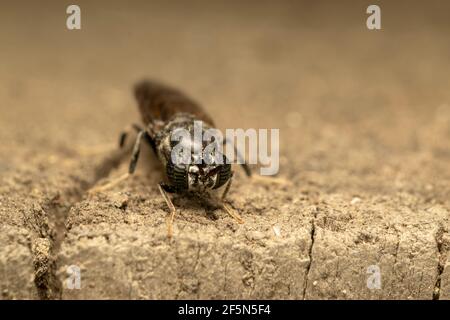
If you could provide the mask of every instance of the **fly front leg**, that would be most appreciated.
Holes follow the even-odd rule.
[[[168,238],[172,238],[173,234],[173,224],[174,218],[176,211],[176,209],[168,194],[169,193],[174,193],[175,189],[171,186],[163,183],[159,183],[158,186],[160,192],[170,210],[170,214],[167,220],[167,226]]]
[[[134,174],[139,157],[140,153],[141,141],[144,135],[145,136],[146,135],[146,131],[142,130],[138,133],[133,149],[129,166],[128,175]]]
[[[125,180],[131,175],[134,174],[139,157],[142,138],[146,135],[146,131],[141,130],[138,134],[134,145],[129,166],[128,172],[102,186],[96,187],[88,191],[88,193],[93,194],[99,192],[104,191],[113,187]]]
[[[235,210],[228,204],[224,202],[222,202],[221,205],[225,212],[226,212],[234,219],[240,224],[242,224],[245,222],[242,217],[238,214],[236,210]]]
[[[224,201],[230,189],[232,183],[233,175],[234,177],[234,172],[231,172],[231,175],[227,183],[226,184],[226,185],[221,197],[221,201]]]
[[[229,191],[231,186],[234,173],[232,172],[230,177],[228,181],[225,186],[225,188],[222,194],[222,195],[218,201],[220,204],[223,210],[226,212],[234,219],[240,224],[244,224],[244,220],[241,217],[229,204],[225,203],[225,199]]]

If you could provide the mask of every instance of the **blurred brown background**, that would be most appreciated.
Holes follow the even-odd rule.
[[[222,128],[255,127],[280,128],[283,141],[282,152],[290,155],[289,163],[295,162],[297,154],[306,152],[314,141],[329,140],[334,152],[340,152],[340,145],[347,139],[357,138],[342,149],[372,146],[386,149],[382,157],[403,150],[436,147],[439,154],[447,152],[440,147],[443,140],[448,140],[448,132],[439,132],[438,136],[428,137],[425,131],[433,122],[448,119],[449,30],[448,1],[396,1],[378,2],[382,11],[382,31],[369,31],[366,27],[366,1],[303,1],[206,1],[166,2],[162,1],[122,2],[77,2],[82,11],[82,30],[67,31],[65,9],[71,3],[58,1],[37,3],[20,1],[4,5],[0,14],[2,47],[0,51],[2,138],[30,145],[37,143],[44,146],[94,144],[110,141],[125,124],[138,118],[130,90],[131,84],[143,77],[160,79],[183,89],[204,104]],[[296,174],[297,163],[288,173]]]

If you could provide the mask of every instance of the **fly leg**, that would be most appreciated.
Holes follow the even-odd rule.
[[[224,210],[225,211],[234,219],[240,224],[243,224],[244,222],[244,221],[238,213],[228,204],[224,202],[222,202],[221,205]]]
[[[244,221],[240,216],[229,204],[225,203],[225,199],[228,193],[231,186],[234,173],[232,173],[226,185],[221,197],[220,196],[219,202],[223,210],[225,211],[234,219],[240,224],[244,224]]]
[[[167,226],[168,238],[172,238],[173,234],[173,226],[174,218],[176,211],[176,209],[168,194],[169,193],[174,193],[175,191],[173,187],[169,185],[163,183],[159,183],[158,186],[160,192],[170,210],[170,214],[167,220]]]
[[[226,185],[221,197],[221,201],[224,201],[228,193],[232,183],[233,175],[234,177],[234,172],[231,172],[231,175],[227,183],[226,184]]]
[[[129,168],[128,172],[115,179],[104,185],[97,187],[93,188],[88,192],[91,194],[107,190],[115,186],[121,182],[127,179],[130,175],[134,174],[136,168],[137,162],[139,158],[141,142],[142,138],[146,135],[146,131],[142,130],[138,132],[138,134],[134,145],[129,166]]]

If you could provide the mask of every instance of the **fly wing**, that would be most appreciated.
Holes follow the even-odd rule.
[[[144,125],[156,120],[159,120],[165,123],[171,119],[175,115],[179,113],[187,113],[192,115],[199,120],[201,120],[210,126],[214,127],[213,119],[194,101],[181,92],[175,89],[153,81],[144,80],[136,84],[134,89],[135,97],[138,103],[139,109]]]

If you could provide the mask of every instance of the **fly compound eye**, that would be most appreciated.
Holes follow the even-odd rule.
[[[172,185],[178,190],[187,190],[188,188],[188,175],[185,167],[184,166],[174,165],[173,164],[169,162],[169,163],[166,170],[167,176]]]
[[[230,178],[232,174],[231,171],[231,164],[229,164],[225,163],[225,164],[219,166],[220,169],[218,170],[217,175],[216,182],[213,189],[215,189],[219,188],[225,184]]]

